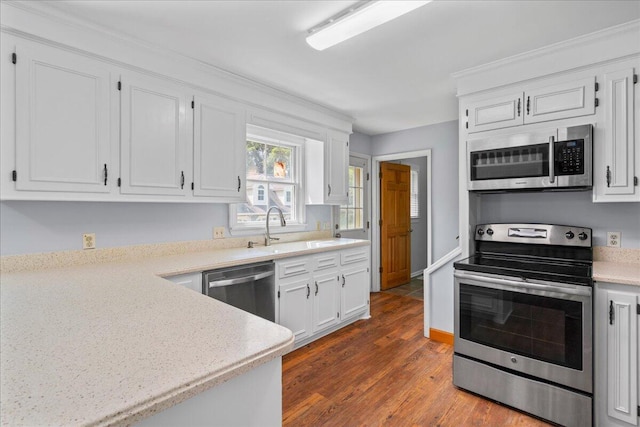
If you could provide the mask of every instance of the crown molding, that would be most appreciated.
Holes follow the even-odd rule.
[[[348,114],[304,97],[296,94],[292,94],[281,88],[219,67],[206,61],[127,35],[114,31],[97,24],[83,20],[47,2],[16,0],[2,0],[1,6],[12,7],[28,14],[38,15],[42,19],[50,22],[55,25],[64,26],[82,32],[88,32],[115,43],[123,44],[129,48],[146,51],[165,58],[169,57],[181,64],[242,86],[279,99],[352,124],[355,120]],[[83,49],[40,36],[29,31],[0,23],[1,32],[75,51],[130,68],[134,68],[138,71],[149,71],[114,59],[98,55]],[[250,100],[234,98],[260,108],[269,108],[269,105],[255,104]],[[180,82],[192,86],[202,87],[185,82]],[[230,94],[218,93],[229,98]]]

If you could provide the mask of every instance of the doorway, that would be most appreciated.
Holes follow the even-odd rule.
[[[418,268],[412,268],[411,276],[419,276],[423,269],[431,265],[432,256],[431,243],[431,169],[431,149],[377,156],[372,157],[372,171],[376,179],[372,179],[371,241],[372,247],[372,291],[376,292],[381,290],[381,275],[380,268],[383,264],[381,257],[381,247],[382,232],[380,223],[381,215],[381,191],[380,170],[382,162],[410,164],[417,175],[423,178],[413,201],[422,200],[420,205],[424,207],[420,212],[416,213],[413,208],[417,207],[412,202],[412,217],[414,213],[411,228],[415,229],[412,234],[412,241],[424,241],[419,250],[414,250],[414,259],[418,259],[421,263],[413,262]],[[418,228],[418,218],[420,223]]]

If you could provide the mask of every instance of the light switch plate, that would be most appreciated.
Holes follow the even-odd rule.
[[[617,248],[621,247],[621,232],[607,232],[607,246],[610,247],[617,247]]]

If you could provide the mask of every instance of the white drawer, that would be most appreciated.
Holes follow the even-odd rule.
[[[313,268],[310,258],[306,257],[304,258],[298,258],[282,261],[277,261],[278,278],[284,278],[296,276],[308,273]]]
[[[351,250],[346,250],[341,253],[341,265],[348,265],[357,263],[362,262],[368,262],[369,258],[369,247],[360,248]]]
[[[314,270],[322,270],[335,267],[338,267],[339,263],[338,254],[335,252],[331,252],[327,253],[323,253],[314,255]]]

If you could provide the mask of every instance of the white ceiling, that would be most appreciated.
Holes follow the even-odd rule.
[[[356,2],[352,1],[151,1],[64,0],[51,2],[52,6],[87,21],[175,51],[288,92],[354,117],[354,129],[372,135],[457,119],[457,102],[451,73],[640,18],[640,1],[527,1],[521,0],[503,1],[435,1],[406,15],[322,52],[310,48],[305,41],[306,31]]]

